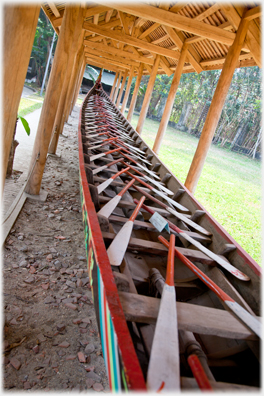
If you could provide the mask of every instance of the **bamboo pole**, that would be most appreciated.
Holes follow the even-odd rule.
[[[114,93],[115,87],[117,80],[118,76],[118,72],[116,72],[112,88],[110,94],[110,99],[112,99]]]
[[[228,52],[212,101],[205,122],[201,136],[191,165],[184,185],[189,189],[190,192],[194,193],[205,162],[206,157],[208,152],[217,126],[233,76],[241,50],[243,46],[248,28],[248,22],[242,18],[233,43]]]
[[[126,107],[130,91],[132,81],[134,74],[134,66],[131,67],[131,68],[129,77],[127,85],[125,94],[122,105],[121,109],[121,113],[124,114]]]
[[[150,77],[145,95],[142,106],[136,129],[140,136],[141,132],[142,134],[143,127],[147,113],[153,90],[157,73],[160,61],[160,55],[157,55],[151,72]]]
[[[141,79],[143,74],[144,67],[144,63],[141,63],[139,69],[137,78],[133,94],[130,105],[127,117],[127,119],[130,123],[131,122],[135,107],[137,98],[138,91],[140,86]]]
[[[54,132],[49,146],[48,152],[51,154],[55,154],[56,152],[59,136],[62,132],[64,124],[65,118],[65,113],[69,98],[69,83],[74,72],[74,64],[78,49],[82,43],[83,38],[82,25],[84,14],[83,8],[80,8],[76,25],[72,35],[72,42],[70,50],[63,84],[60,96],[59,105],[57,111],[53,129]]]
[[[35,5],[9,4],[5,3],[3,11],[3,24],[4,22],[3,30],[3,73],[4,71],[3,80],[3,113],[2,156],[2,189],[4,185],[9,156],[13,138],[17,117],[19,104],[22,93],[25,80],[34,38],[40,10],[40,4]]]
[[[168,124],[172,109],[175,97],[180,81],[181,76],[185,61],[188,50],[188,44],[183,44],[183,45],[178,63],[173,77],[170,89],[162,117],[157,134],[153,147],[153,151],[158,154],[166,129]]]
[[[127,69],[124,73],[124,77],[123,78],[122,83],[119,94],[117,100],[116,105],[117,109],[119,107],[122,96],[124,89],[125,83],[127,78],[128,72],[128,71]]]
[[[123,72],[120,72],[117,84],[113,97],[113,103],[115,103],[117,98],[118,93],[120,84],[121,83],[121,79],[123,75]]]
[[[43,104],[35,140],[33,150],[30,167],[30,171],[34,167],[31,174],[26,188],[26,192],[38,196],[40,188],[46,160],[48,149],[59,102],[61,90],[63,85],[68,60],[71,47],[72,37],[78,18],[80,6],[76,6],[66,5],[61,27],[53,63],[45,98]]]

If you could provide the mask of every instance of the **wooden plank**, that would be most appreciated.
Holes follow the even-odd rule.
[[[115,9],[158,23],[165,25],[197,35],[205,37],[210,40],[212,40],[228,45],[232,45],[235,38],[235,34],[224,30],[219,28],[181,15],[177,15],[172,12],[163,10],[154,6],[141,3],[139,8],[137,4],[111,3],[111,4]]]
[[[54,2],[48,2],[48,5],[52,11],[56,18],[60,17],[60,14]]]
[[[100,68],[105,68],[105,69],[117,72],[125,70],[120,66],[118,66],[118,67],[112,64],[100,61],[97,61],[88,57],[86,57],[86,63],[91,65],[96,66]]]
[[[200,334],[213,335],[234,339],[257,340],[256,335],[243,324],[235,318],[232,314],[227,311],[188,303],[176,302],[177,307],[178,323],[179,330],[189,331]],[[126,319],[126,320],[141,323],[146,323],[150,324],[155,323],[159,312],[160,300],[156,298],[139,295],[123,292],[119,292],[119,297]]]
[[[87,59],[90,59],[95,61],[96,62],[101,64],[102,66],[100,67],[103,67],[107,69],[107,66],[104,67],[105,64],[110,64],[120,68],[129,70],[131,66],[121,62],[110,59],[109,59],[102,57],[93,55],[86,52],[85,55]]]
[[[83,29],[84,29],[97,34],[106,37],[140,48],[144,49],[156,54],[163,55],[170,58],[175,59],[179,59],[179,54],[172,50],[157,46],[127,35],[119,32],[111,31],[105,28],[92,24],[93,23],[83,22]]]
[[[132,60],[127,58],[123,58],[122,56],[118,56],[117,54],[113,55],[109,53],[105,52],[99,52],[98,49],[95,49],[89,48],[89,50],[84,49],[84,53],[89,56],[92,55],[98,57],[98,56],[103,59],[106,59],[106,62],[113,61],[119,62],[126,65],[131,66],[139,67],[139,64],[136,62]],[[97,47],[96,43],[95,46]]]
[[[160,26],[160,24],[159,23],[155,23],[152,25],[142,33],[140,35],[138,38],[141,39],[145,38],[147,36]]]
[[[217,3],[215,4],[197,16],[192,19],[194,19],[198,21],[201,21],[214,13],[220,9],[221,9],[221,4],[219,3]]]
[[[124,32],[126,35],[130,35],[129,33],[129,29],[128,25],[127,18],[122,11],[119,11],[119,14],[120,18],[123,28]]]
[[[128,246],[128,250],[134,250],[148,253],[152,254],[167,255],[168,251],[166,247],[159,243],[131,237]],[[177,247],[180,252],[191,260],[201,262],[205,264],[211,265],[215,262],[203,253],[197,250],[190,249]],[[110,242],[115,238],[115,234],[106,232],[102,232],[103,237],[105,241]]]
[[[258,7],[255,7],[249,10],[245,13],[244,18],[245,20],[249,20],[249,21],[259,17],[261,17],[262,13],[262,9],[261,6],[256,6]]]
[[[95,15],[95,14],[99,14],[107,11],[111,11],[112,9],[112,7],[105,6],[101,5],[97,5],[99,6],[92,7],[86,10],[85,17],[86,18],[88,18]]]

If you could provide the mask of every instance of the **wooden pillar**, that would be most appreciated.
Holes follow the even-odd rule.
[[[153,151],[158,154],[161,144],[164,135],[168,124],[172,109],[175,97],[179,84],[186,57],[188,49],[188,45],[184,44],[182,48],[179,60],[172,81],[170,89],[164,110],[162,117],[157,134],[153,147]]]
[[[71,47],[72,37],[78,18],[80,6],[76,6],[66,5],[56,49],[51,72],[45,97],[43,104],[33,149],[30,167],[30,172],[33,167],[33,169],[26,188],[26,193],[38,195],[40,188],[46,160],[48,149],[59,102],[61,91],[63,84],[69,55]]]
[[[147,113],[150,101],[154,86],[157,73],[160,61],[160,55],[157,55],[151,72],[150,77],[145,95],[142,106],[136,129],[140,136],[141,132],[142,134],[143,127]]]
[[[40,9],[40,4],[31,5],[31,4],[23,5],[25,4],[5,3],[3,10],[3,40],[3,94],[2,153],[3,157],[2,162],[2,187],[4,186],[8,161],[15,128],[19,105],[27,72],[39,15]]]
[[[128,70],[126,70],[124,74],[124,75],[121,87],[118,98],[117,99],[116,106],[118,109],[121,100],[124,89],[125,83],[127,78],[128,72]]]
[[[120,70],[118,73],[117,71],[117,81],[114,87],[111,99],[112,99],[112,102],[115,96],[118,85],[118,82],[120,78],[121,72]]]
[[[76,85],[74,94],[73,99],[71,104],[70,113],[71,113],[76,102],[78,97],[84,74],[86,66],[86,61],[84,60],[81,66],[81,68],[78,79],[78,83]]]
[[[193,193],[195,192],[201,172],[215,132],[225,101],[232,79],[245,38],[248,27],[248,22],[242,18],[233,43],[228,52],[212,101],[209,109],[198,145],[184,185]]]
[[[72,35],[72,42],[69,55],[63,84],[60,96],[59,104],[56,115],[55,121],[53,127],[53,135],[49,146],[48,153],[55,154],[56,152],[59,136],[62,132],[64,124],[66,107],[67,107],[67,100],[69,100],[69,95],[70,82],[72,75],[74,71],[74,63],[77,53],[77,52],[82,44],[83,39],[82,26],[83,21],[84,13],[82,8],[80,8],[76,25]]]
[[[127,117],[127,119],[130,123],[131,122],[135,107],[137,98],[138,91],[139,89],[142,76],[143,75],[144,65],[145,64],[141,63],[139,69],[137,78],[133,94],[130,105]]]
[[[123,74],[123,72],[120,72],[117,84],[113,97],[113,103],[117,102],[116,101],[119,89],[119,88]]]
[[[118,76],[118,72],[116,72],[112,88],[110,94],[110,99],[112,99],[114,93],[115,87],[117,80]]]
[[[129,77],[127,85],[125,94],[122,105],[121,109],[121,113],[124,114],[126,107],[130,91],[132,81],[134,74],[134,66],[131,67],[131,68]]]
[[[81,67],[80,63],[82,59],[84,49],[83,44],[84,30],[83,30],[80,36],[80,38],[78,46],[78,51],[75,58],[73,72],[71,76],[68,92],[67,91],[66,106],[65,117],[64,121],[67,121],[70,113],[71,106],[71,102],[72,102],[74,98],[75,89],[77,82],[78,84],[80,68]]]

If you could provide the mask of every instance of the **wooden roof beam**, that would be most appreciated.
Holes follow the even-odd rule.
[[[110,63],[107,63],[100,60],[100,61],[97,60],[89,57],[85,57],[87,63],[100,68],[104,68],[108,70],[114,71],[118,72],[126,70],[124,69],[116,66]]]
[[[249,20],[250,21],[261,16],[262,15],[261,6],[256,6],[258,7],[255,7],[249,10],[245,13],[244,18],[245,20]]]
[[[104,5],[97,5],[99,6],[92,7],[87,9],[85,14],[85,18],[88,18],[97,14],[100,14],[104,12],[108,11],[112,9],[112,7],[102,6]]]
[[[201,65],[203,66],[207,66],[220,64],[224,64],[225,60],[225,57],[221,57],[221,58],[206,60],[201,61]],[[246,54],[241,54],[238,59],[240,60],[238,61],[248,59],[251,55],[250,56],[247,52]]]
[[[110,59],[96,55],[86,52],[85,51],[85,56],[90,59],[94,59],[95,61],[104,63],[111,64],[113,65],[121,68],[130,70],[131,68],[131,66],[127,64],[121,62],[113,59]]]
[[[205,37],[208,39],[215,41],[220,42],[227,45],[232,45],[235,38],[235,33],[229,32],[214,26],[180,15],[174,13],[170,11],[166,11],[155,7],[151,5],[145,4],[142,2],[135,4],[111,3],[111,6],[116,9],[133,15],[177,29],[186,31],[193,34]]]
[[[259,30],[255,24],[254,20],[249,22],[248,31],[246,36],[245,43],[248,48],[252,54],[253,57],[258,66],[261,67],[261,47],[260,42],[257,37]],[[243,8],[239,8],[241,16],[235,7],[230,3],[222,3],[221,8],[224,12],[227,18],[236,30],[237,30],[241,20],[242,13],[244,9]]]
[[[106,52],[100,52],[99,54],[97,49],[88,48],[90,49],[84,50],[85,54],[87,53],[93,55],[98,56],[98,55],[103,58],[108,60],[109,62],[110,60],[117,61],[123,63],[131,68],[131,66],[138,67],[139,67],[139,64],[136,62],[132,60],[127,60],[127,58],[123,58],[120,56],[110,54]]]
[[[111,9],[107,11],[106,14],[105,19],[105,23],[109,22],[111,18],[113,11],[113,9]]]
[[[125,14],[121,11],[117,12],[119,13],[119,15],[123,28],[125,34],[130,35],[129,32],[129,30],[127,18]]]
[[[160,24],[159,23],[155,23],[152,25],[142,33],[140,35],[138,38],[141,39],[145,38],[147,36],[160,26]]]
[[[201,21],[208,17],[209,16],[213,14],[221,8],[221,4],[219,3],[217,3],[215,4],[194,18],[196,20]]]
[[[126,51],[114,48],[114,47],[106,45],[99,43],[100,44],[92,42],[94,41],[88,40],[84,40],[84,45],[90,48],[92,48],[105,52],[107,52],[113,55],[117,55],[125,57],[128,60],[136,61],[140,62],[147,63],[153,67],[154,61],[153,59],[149,59],[143,56]]]
[[[119,41],[124,43],[129,44],[135,47],[141,48],[156,54],[162,55],[174,59],[179,59],[179,54],[172,50],[157,46],[138,39],[122,33],[114,32],[116,31],[111,31],[105,28],[86,22],[83,23],[83,28],[93,33]],[[162,11],[164,10],[159,10]]]
[[[53,13],[56,18],[60,17],[60,13],[57,8],[54,2],[48,2],[48,6],[49,6]]]

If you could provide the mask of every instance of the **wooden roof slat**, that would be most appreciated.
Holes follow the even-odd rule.
[[[197,16],[195,18],[196,20],[201,21],[207,17],[211,15],[220,9],[221,7],[220,3],[217,3],[212,6],[213,7],[208,8],[208,9]]]
[[[106,12],[112,9],[112,7],[101,5],[97,5],[99,6],[92,7],[87,9],[85,14],[85,18],[88,18],[97,14],[99,14],[105,12]]]
[[[174,51],[140,40],[124,34],[115,32],[116,31],[111,31],[105,28],[86,22],[84,22],[83,27],[84,29],[97,34],[114,39],[114,40],[130,44],[136,47],[145,49],[154,53],[166,56],[174,59],[178,59],[179,55]]]
[[[123,28],[125,34],[130,35],[129,30],[127,19],[123,12],[121,11],[119,11],[119,14],[120,18]]]
[[[90,59],[92,59],[98,62],[102,62],[103,66],[105,64],[103,63],[111,64],[115,66],[121,67],[124,69],[130,70],[131,66],[121,62],[117,61],[118,60],[109,59],[96,55],[89,53],[85,53],[85,56]]]
[[[124,58],[120,56],[109,54],[111,53],[105,52],[100,52],[99,54],[97,49],[88,48],[86,49],[85,47],[84,52],[87,54],[89,54],[102,57],[103,58],[107,59],[108,63],[111,60],[120,62],[126,64],[124,65],[128,65],[129,67],[133,66],[137,67],[140,65],[135,61],[131,60],[127,60],[127,58]]]
[[[57,8],[54,2],[48,2],[48,4],[53,13],[56,18],[60,17],[60,13]]]

